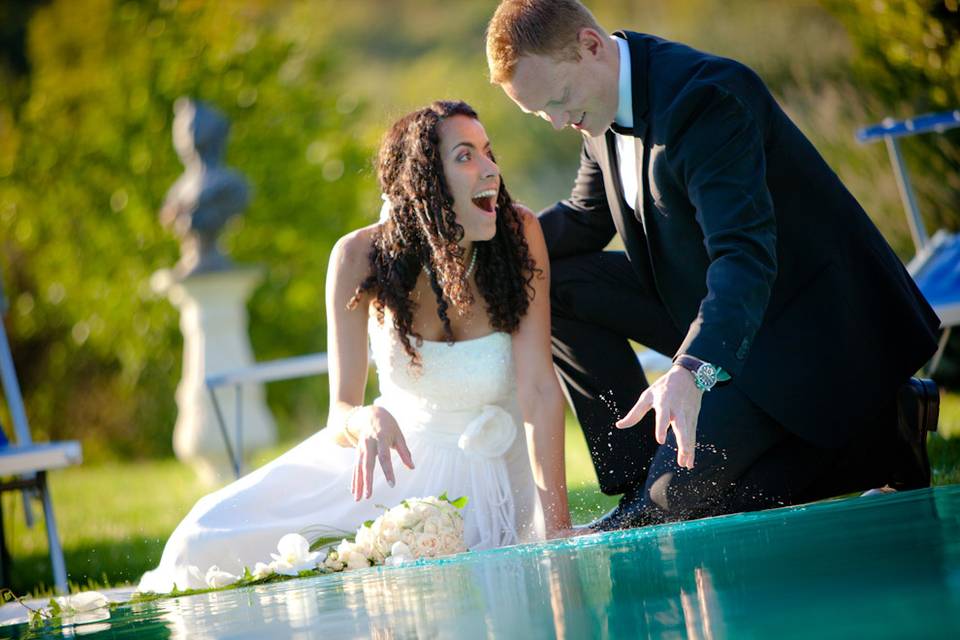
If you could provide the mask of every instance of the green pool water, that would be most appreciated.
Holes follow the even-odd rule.
[[[23,625],[0,628],[0,637],[183,638],[487,638],[615,637],[700,638],[960,638],[960,485],[884,496],[850,499],[754,514],[746,514],[476,553],[399,568],[381,568],[119,607],[109,619],[37,632]]]

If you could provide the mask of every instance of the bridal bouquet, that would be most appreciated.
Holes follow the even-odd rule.
[[[327,554],[322,566],[332,571],[338,571],[364,568],[374,565],[398,565],[421,558],[435,558],[467,551],[464,541],[463,518],[460,511],[467,502],[465,496],[451,502],[445,494],[439,497],[430,497],[409,499],[390,509],[374,520],[366,522],[359,528],[353,541],[343,539],[338,546]]]
[[[318,526],[304,532],[312,538],[312,542],[299,533],[288,533],[281,538],[270,562],[257,562],[253,570],[245,567],[243,575],[235,575],[211,565],[205,574],[197,567],[188,567],[196,579],[213,589],[250,584],[281,576],[305,576],[364,568],[380,565],[395,566],[422,558],[434,558],[466,551],[462,510],[467,503],[466,496],[452,501],[444,494],[438,497],[411,498],[390,509],[374,520],[365,522],[350,538],[334,535]]]

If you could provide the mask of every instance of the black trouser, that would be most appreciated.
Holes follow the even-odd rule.
[[[790,504],[883,484],[881,469],[886,467],[889,441],[895,437],[895,404],[882,408],[862,426],[872,434],[869,438],[852,438],[859,447],[867,440],[874,449],[850,451],[842,441],[835,450],[817,447],[786,430],[747,398],[733,382],[704,394],[697,429],[696,459],[692,471],[676,465],[676,447],[672,429],[662,447],[655,442],[652,410],[636,427],[619,431],[613,423],[631,408],[648,384],[629,339],[668,355],[675,353],[683,338],[654,293],[644,288],[622,252],[599,252],[554,261],[551,265],[551,289],[554,362],[565,391],[584,432],[602,491],[609,495],[642,490],[650,523],[683,519]],[[841,460],[847,464],[842,470],[835,468]]]

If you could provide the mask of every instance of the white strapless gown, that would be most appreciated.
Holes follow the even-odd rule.
[[[453,344],[425,341],[420,349],[422,368],[418,373],[408,367],[409,359],[392,330],[370,319],[370,341],[382,395],[374,402],[390,411],[401,427],[416,468],[409,470],[393,455],[396,485],[390,488],[378,467],[371,499],[355,502],[350,491],[356,451],[338,446],[324,429],[260,469],[199,500],[169,538],[158,568],[143,575],[137,590],[169,593],[175,584],[180,589],[205,587],[201,575],[213,564],[228,572],[241,575],[244,565],[252,569],[257,562],[268,562],[282,535],[329,527],[353,532],[362,523],[384,512],[378,505],[394,506],[406,498],[446,494],[453,498],[465,495],[470,500],[464,511],[466,544],[471,551],[543,539],[543,520],[528,460],[525,437],[516,399],[516,382],[510,336],[502,332]]]

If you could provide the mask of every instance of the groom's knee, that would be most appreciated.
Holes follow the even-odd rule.
[[[550,271],[550,289],[551,311],[552,316],[568,317],[572,306],[572,285],[577,268],[572,258],[551,260]]]
[[[578,318],[584,304],[596,304],[598,289],[604,288],[603,259],[599,254],[583,254],[559,259],[551,260],[550,287],[551,307],[553,315],[571,318]]]

